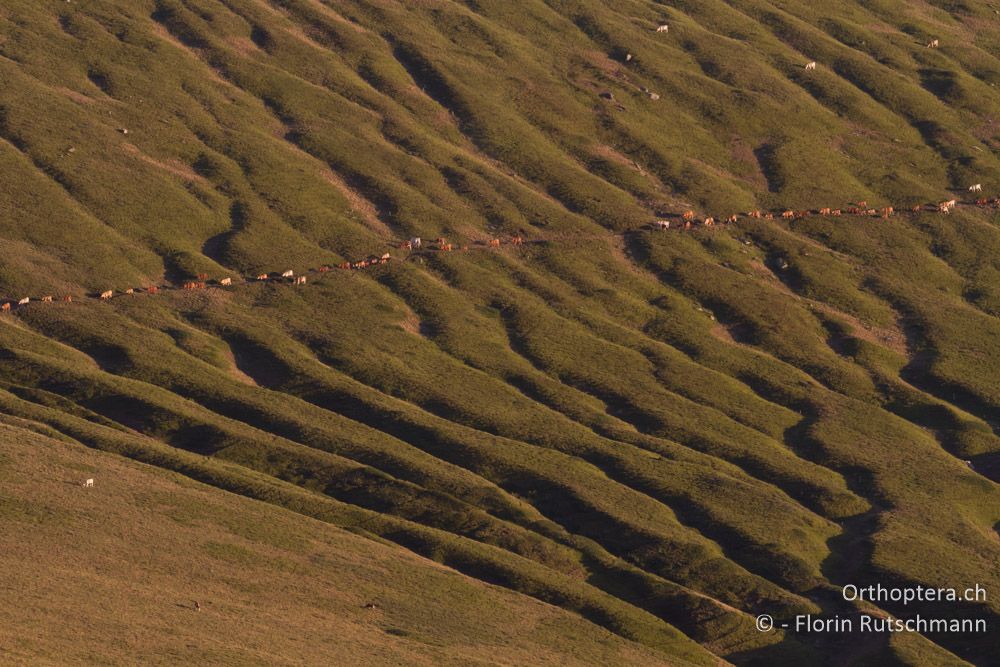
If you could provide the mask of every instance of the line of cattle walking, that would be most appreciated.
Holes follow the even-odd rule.
[[[671,216],[679,219],[680,228],[689,230],[696,226],[712,227],[718,224],[735,224],[743,218],[751,220],[795,220],[815,216],[830,217],[855,216],[887,219],[900,212],[891,206],[872,208],[864,201],[843,209],[825,208],[805,210],[786,210],[779,213],[756,210],[717,219],[713,216],[698,216],[691,210]],[[129,288],[122,291],[106,290],[90,297],[107,301],[117,296],[132,295],[141,292],[154,295],[163,290],[199,290],[211,287],[234,287],[233,278],[227,277],[210,281],[208,274],[198,274],[195,280],[189,280],[178,285],[154,285],[138,288]],[[470,245],[457,246],[443,238],[427,242],[418,236],[398,244],[398,248],[408,252],[410,257],[426,251],[436,252],[469,251]],[[393,259],[390,252],[360,260],[341,263],[335,266],[325,265],[309,271],[322,274],[336,269],[354,271],[389,263]],[[247,279],[243,283],[283,281],[298,286],[307,284],[307,277],[289,269],[278,274],[261,273]],[[907,210],[912,213],[929,212],[948,214],[960,204],[957,199],[951,199],[937,203],[916,205]],[[498,248],[505,244],[517,247],[524,245],[524,237],[516,235],[506,240],[494,237],[480,247]],[[32,297],[24,297],[18,300],[0,302],[0,313],[8,313],[15,309],[32,303]],[[980,208],[1000,208],[1000,197],[976,199],[972,204]],[[652,225],[652,229],[667,230],[672,228],[671,219],[658,219]],[[47,295],[36,300],[42,303],[52,303],[57,300],[54,296]],[[969,192],[980,193],[983,186],[977,184],[969,188]],[[57,299],[63,302],[74,302],[72,294]]]

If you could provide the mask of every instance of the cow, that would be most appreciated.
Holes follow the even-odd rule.
[[[669,25],[667,24],[662,24],[657,27],[655,31],[658,33],[667,33],[669,30]]]
[[[868,207],[867,201],[862,200],[862,201],[857,202],[857,206],[863,209]]]
[[[332,266],[328,265],[323,265],[319,267],[318,271],[321,273],[325,273],[330,271]]]
[[[65,295],[62,300],[67,303],[71,303],[73,301],[73,297],[70,295]]]
[[[53,297],[51,296],[43,296],[41,300],[44,303],[52,303],[53,301]]]
[[[449,252],[453,250],[453,244],[449,243],[444,243],[440,245],[440,250],[444,251]]]
[[[670,220],[657,220],[655,223],[656,227],[661,230],[666,230],[670,228]]]
[[[725,222],[728,224],[734,224],[738,222],[738,217],[735,213],[727,218]]]
[[[422,239],[419,237],[415,237],[409,240],[412,248],[418,249],[422,247]]]
[[[492,248],[499,248],[501,245],[501,240],[498,238],[494,238],[489,241],[489,246]]]
[[[182,285],[182,289],[187,290],[191,290],[196,289],[197,283],[193,281],[185,281]]]
[[[338,265],[338,269],[346,270],[351,268],[351,263],[349,262],[343,262],[339,264]]]
[[[984,207],[989,205],[989,200],[985,198],[980,198],[975,200],[975,204],[980,207]]]
[[[694,211],[689,210],[687,211],[686,211],[682,214],[682,218],[687,221],[690,221],[694,219],[695,215]]]
[[[200,273],[196,275],[196,279],[199,281],[207,281],[209,277],[208,274],[204,273]]]
[[[284,271],[281,275],[281,277],[286,278],[293,278],[294,276],[294,271],[289,269],[289,270]]]
[[[704,218],[703,223],[706,226],[712,226],[716,223],[713,217],[708,217]]]
[[[911,208],[911,212],[916,213],[920,213],[923,209],[923,205],[917,204],[919,205],[915,205]]]
[[[806,71],[816,70],[817,66],[817,65],[816,61],[811,61],[807,63],[806,63],[804,67]]]
[[[18,301],[18,305],[21,306],[29,304],[30,300],[30,297],[24,297]]]
[[[408,251],[413,249],[413,245],[412,241],[404,241],[404,242],[400,244],[399,249]]]
[[[975,184],[971,185],[968,189],[969,192],[982,192],[982,186],[979,182]]]
[[[382,263],[387,262],[391,260],[391,254],[388,252],[382,254],[379,259]]]
[[[307,276],[299,276],[294,278],[294,285],[302,285],[306,284],[307,280]]]
[[[875,209],[874,208],[870,208],[865,211],[865,215],[872,217],[874,217],[878,216],[879,212]]]
[[[232,280],[229,276],[220,280],[220,285],[223,286],[231,286],[232,284]]]
[[[256,275],[256,280],[261,281],[267,281],[269,278],[268,274],[264,273]]]
[[[857,207],[853,207],[848,208],[848,213],[852,215],[859,215],[862,213],[862,209]]]
[[[93,488],[94,486],[94,479],[92,478],[87,478],[83,484],[84,488]]]
[[[159,290],[159,288],[155,285],[154,285],[147,287],[146,290],[148,294],[154,294],[152,295],[158,294]]]
[[[514,236],[511,240],[511,244],[515,246],[519,246],[523,245],[524,241],[523,237],[519,236]]]
[[[4,302],[0,307],[0,312],[2,312],[6,313],[11,311],[11,303],[7,302]]]
[[[831,215],[831,208],[827,207],[823,208],[819,208],[819,215],[823,216],[827,216]]]
[[[784,219],[791,219],[795,217],[795,212],[791,210],[786,210],[780,215]]]
[[[764,219],[769,220],[774,220],[774,215],[771,213],[767,213],[764,215]]]
[[[133,295],[134,294],[134,290],[133,288],[129,288],[125,290],[125,294],[129,295]]]
[[[938,48],[939,46],[939,39],[934,39],[927,43],[927,48]]]
[[[894,214],[894,209],[892,206],[888,206],[881,209],[881,214],[882,218],[886,219],[890,217]]]
[[[833,209],[830,214],[834,217],[839,217],[843,214],[842,213],[841,209]]]
[[[754,210],[747,213],[747,217],[759,219],[762,218],[762,214],[760,210]]]

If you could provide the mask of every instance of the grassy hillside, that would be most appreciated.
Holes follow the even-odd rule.
[[[162,642],[181,659],[322,663],[348,647],[300,637],[327,622],[387,661],[810,664],[989,664],[995,649],[991,635],[832,636],[756,631],[755,615],[857,614],[838,593],[843,585],[986,587],[985,604],[882,606],[890,614],[1000,619],[1000,260],[997,208],[971,201],[1000,194],[1000,18],[986,5],[959,2],[571,1],[136,0],[8,1],[0,11],[0,301],[33,300],[0,316],[0,415],[11,428],[35,430],[41,459],[28,456],[23,431],[8,431],[0,459],[17,461],[18,495],[0,496],[0,535],[22,535],[50,500],[72,516],[24,545],[17,576],[29,581],[39,554],[102,530],[89,565],[115,600],[129,581],[105,572],[117,558],[143,562],[111,527],[142,522],[147,538],[201,543],[203,589],[257,591],[286,624],[270,628],[273,656],[262,654],[253,622],[238,636],[180,615]],[[78,490],[62,485],[61,457],[87,457],[94,477],[155,478],[162,495],[72,509]],[[84,648],[25,638],[71,622],[64,601],[39,592],[16,632],[15,659],[58,658]],[[364,613],[329,611],[311,583],[333,576],[349,604],[376,592],[407,608],[388,630],[373,630]],[[219,525],[223,518],[286,531],[321,531],[318,560]],[[177,557],[166,553],[141,602],[123,612],[127,625],[144,627],[152,596],[189,590]],[[150,648],[126,643],[111,607],[95,621],[122,661]],[[338,571],[331,561],[375,549],[389,575]],[[899,208],[893,217],[815,215],[819,208],[849,206]],[[679,230],[684,210],[738,223]],[[362,270],[315,270],[386,253],[394,260]],[[234,280],[232,288],[176,289],[200,274]],[[202,522],[188,516],[195,492],[220,510]],[[289,269],[309,277],[305,286],[252,277]],[[773,221],[745,216],[756,210],[814,212]],[[912,205],[962,200],[949,216]],[[275,571],[299,593],[291,600],[270,584]],[[398,249],[413,235],[426,240],[419,252]],[[457,251],[439,252],[426,242],[441,236]],[[534,629],[516,642],[506,633],[523,623]],[[187,636],[226,641],[211,649]],[[53,592],[80,595],[77,582]]]

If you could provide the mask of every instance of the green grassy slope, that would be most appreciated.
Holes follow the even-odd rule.
[[[629,642],[600,640],[641,660],[753,664],[987,664],[994,647],[983,635],[817,636],[755,630],[755,614],[857,613],[837,596],[844,584],[981,586],[1000,592],[1000,287],[1000,234],[994,209],[963,204],[955,213],[752,221],[722,227],[653,233],[650,222],[688,210],[720,216],[747,210],[895,205],[970,198],[968,185],[999,193],[1000,19],[975,3],[684,1],[369,2],[346,0],[78,0],[56,3],[10,0],[0,12],[0,298],[72,294],[73,303],[33,303],[0,316],[0,414],[52,436],[141,461],[407,549],[472,577],[554,605]],[[260,272],[309,269],[388,251],[396,260],[361,271],[311,273],[306,287],[247,281]],[[191,280],[199,273],[235,279],[235,288],[134,294],[98,304],[94,292]],[[395,248],[410,236],[445,237],[470,251],[406,253]],[[539,641],[553,654],[585,655],[567,624]],[[944,615],[1000,620],[995,594],[984,603],[948,607]],[[484,241],[516,234],[527,244],[490,250]],[[888,614],[942,613],[940,608],[889,606]],[[467,607],[503,624],[485,598]],[[400,600],[412,594],[395,576],[384,583]]]

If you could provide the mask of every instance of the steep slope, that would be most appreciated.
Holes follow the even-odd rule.
[[[990,9],[961,3],[651,2],[362,2],[323,0],[76,0],[70,4],[13,0],[0,9],[0,296],[33,301],[0,316],[0,413],[44,426],[80,444],[126,456],[409,549],[470,576],[552,604],[616,634],[647,659],[770,664],[830,663],[989,664],[993,641],[982,634],[839,636],[756,631],[754,615],[857,614],[838,594],[844,584],[1000,587],[1000,392],[1000,231],[990,196],[1000,188],[997,135],[1000,22]],[[942,608],[886,605],[885,613],[999,619],[1000,607],[994,597]],[[686,210],[722,220],[738,212],[736,224],[682,228]],[[387,251],[394,259],[362,269],[319,271]],[[555,656],[573,644],[570,629],[551,640]],[[274,277],[289,268],[309,279],[302,287]],[[891,206],[899,211],[887,218],[846,211]],[[756,209],[791,212],[787,220],[748,217]],[[947,216],[932,205],[953,197],[963,201]],[[73,302],[35,303],[40,296],[66,294]],[[398,248],[414,235],[425,239],[421,249]],[[669,232],[652,231],[655,218],[672,221]]]

